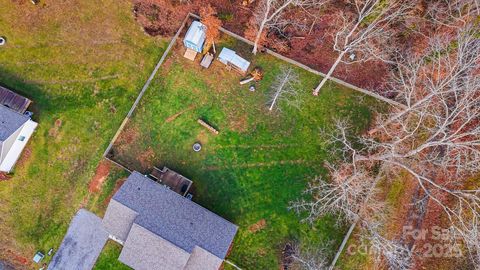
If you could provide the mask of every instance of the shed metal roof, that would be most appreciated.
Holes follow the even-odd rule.
[[[228,48],[224,47],[220,53],[218,57],[218,60],[223,63],[227,65],[227,64],[231,64],[237,67],[242,71],[245,72],[247,71],[250,64],[250,62],[237,55],[236,52]]]
[[[22,114],[26,111],[31,102],[31,100],[16,93],[4,87],[0,86],[0,104],[5,106],[9,108]]]
[[[199,49],[203,44],[206,38],[206,26],[201,23],[201,22],[197,21],[193,21],[186,34],[184,40],[196,45]]]

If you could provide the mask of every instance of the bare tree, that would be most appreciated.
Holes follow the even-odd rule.
[[[396,270],[406,270],[411,268],[412,264],[413,253],[411,249],[397,241],[388,239],[382,236],[377,228],[369,228],[368,227],[369,231],[363,234],[363,238],[367,240],[370,244],[373,250],[373,254],[377,265],[387,265],[389,269]]]
[[[329,0],[260,0],[256,10],[254,14],[254,23],[256,28],[256,32],[254,42],[254,46],[252,51],[253,55],[257,53],[259,43],[262,38],[262,35],[265,35],[265,31],[272,27],[282,28],[280,27],[287,24],[292,23],[292,20],[288,20],[282,17],[285,11],[292,7],[296,7],[305,9],[314,7],[318,7],[322,5]]]
[[[281,72],[277,76],[271,87],[271,93],[269,94],[270,98],[268,102],[269,107],[269,111],[273,110],[275,106],[279,107],[278,104],[283,101],[288,105],[297,108],[299,108],[301,101],[299,97],[299,87],[300,81],[297,73],[291,68],[282,67]]]
[[[471,19],[472,14],[480,15],[480,1],[476,0],[444,0],[440,1],[431,2],[427,11],[429,21],[437,26],[450,28],[453,27],[457,27],[465,23]]]
[[[348,223],[352,223],[356,221],[361,213],[371,212],[375,211],[365,211],[363,208],[374,204],[364,204],[371,191],[372,185],[369,172],[363,168],[354,168],[351,164],[343,163],[339,169],[327,164],[330,172],[331,183],[321,178],[318,178],[311,182],[305,193],[311,197],[316,198],[312,201],[303,199],[292,204],[291,208],[298,212],[307,212],[308,216],[304,220],[312,223],[320,217],[329,214],[335,214],[340,216],[339,221],[344,221]]]
[[[340,13],[339,29],[334,36],[334,50],[338,52],[338,57],[318,86],[314,89],[313,94],[317,95],[323,86],[331,77],[340,62],[351,63],[362,61],[366,61],[375,58],[388,61],[387,57],[388,53],[386,43],[394,37],[392,25],[405,15],[410,6],[409,1],[397,0],[388,1],[374,0],[351,0],[354,10],[353,14]],[[350,54],[348,59],[344,59],[347,54]]]
[[[292,265],[296,267],[296,269],[313,270],[326,270],[328,267],[328,263],[326,253],[326,249],[322,247],[318,247],[315,249],[306,250],[302,250],[299,244],[296,244],[293,248],[293,253],[289,256],[293,260]]]
[[[471,260],[477,263],[480,257],[480,190],[477,185],[469,184],[464,180],[480,171],[480,69],[480,41],[477,37],[478,29],[476,24],[467,21],[463,27],[436,35],[430,39],[429,48],[419,55],[408,55],[409,58],[398,57],[396,64],[397,68],[391,79],[390,88],[398,92],[397,99],[406,106],[402,109],[394,108],[386,115],[378,117],[375,124],[376,132],[357,137],[354,142],[348,134],[349,127],[341,122],[337,126],[338,134],[333,134],[333,141],[341,146],[343,163],[337,167],[346,169],[330,171],[331,183],[313,181],[308,190],[314,193],[310,202],[298,201],[293,208],[309,212],[308,221],[326,213],[341,213],[347,217],[359,217],[363,228],[375,228],[376,219],[367,220],[361,210],[373,201],[368,197],[368,187],[376,187],[372,172],[372,167],[378,165],[385,174],[401,171],[409,174],[428,199],[442,210],[449,222],[453,231],[468,249]],[[403,250],[391,242],[385,242],[377,231],[369,229],[371,235],[376,236],[372,240],[384,253],[384,257],[393,268],[403,269],[400,265],[406,265],[408,252],[403,251],[399,253],[392,251]],[[358,193],[359,202],[349,198],[356,198]],[[360,178],[363,183],[356,183]]]

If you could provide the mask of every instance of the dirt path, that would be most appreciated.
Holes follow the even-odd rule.
[[[169,123],[173,121],[178,117],[184,113],[195,108],[195,105],[190,105],[189,107],[175,114],[168,117],[165,121],[167,123]]]
[[[108,176],[110,172],[111,166],[110,162],[106,161],[107,160],[102,160],[99,164],[94,175],[89,184],[89,192],[91,193],[95,193],[100,191],[103,183],[106,179]]]
[[[266,149],[284,148],[291,147],[296,147],[300,145],[298,144],[278,144],[266,145],[268,144],[260,145],[242,145],[238,144],[240,145],[231,145],[217,146],[213,148],[216,149],[225,149],[234,148],[249,149],[251,148]]]
[[[248,168],[261,167],[265,167],[279,165],[285,165],[290,164],[288,165],[297,164],[306,164],[307,162],[306,160],[301,159],[297,160],[285,160],[266,162],[247,163],[241,164],[233,164],[229,166],[211,166],[206,169],[210,171],[218,170],[222,170],[228,168]]]

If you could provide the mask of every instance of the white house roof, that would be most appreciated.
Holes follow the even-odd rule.
[[[184,40],[190,42],[194,44],[198,47],[202,46],[206,38],[206,26],[201,23],[201,22],[197,21],[193,21],[186,34]]]
[[[230,63],[231,64],[237,67],[244,72],[246,72],[247,71],[250,64],[250,62],[237,55],[236,52],[228,48],[224,47],[220,53],[218,57],[218,60],[223,63],[226,64]]]

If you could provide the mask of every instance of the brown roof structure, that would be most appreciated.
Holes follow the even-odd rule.
[[[31,102],[31,100],[27,98],[15,93],[12,91],[4,87],[0,86],[0,104],[1,104],[13,110],[22,114],[26,111],[29,106]]]

